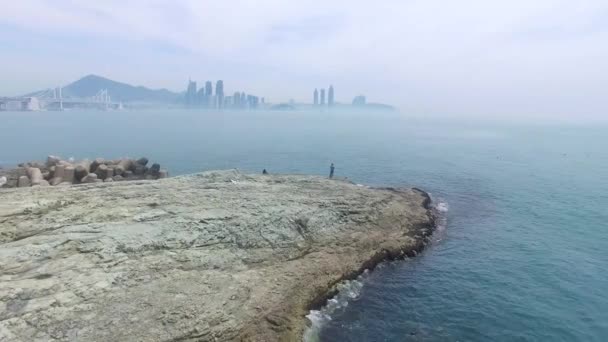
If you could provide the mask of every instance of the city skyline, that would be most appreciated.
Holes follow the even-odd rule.
[[[217,80],[215,86],[215,93],[212,81],[206,81],[204,86],[197,90],[197,83],[190,79],[183,97],[183,103],[187,108],[210,109],[216,110],[227,109],[259,109],[260,97],[242,92],[236,91],[233,95],[225,96],[224,89],[224,80]],[[265,102],[262,97],[262,104]]]
[[[196,70],[207,78],[229,80],[233,89],[252,89],[273,99],[310,100],[310,89],[340,79],[339,99],[345,102],[361,92],[380,102],[391,103],[409,112],[457,116],[463,115],[519,117],[587,117],[608,112],[603,85],[608,82],[608,15],[608,2],[597,0],[580,2],[515,0],[496,4],[477,0],[449,3],[437,0],[422,2],[388,2],[373,6],[361,1],[327,3],[317,0],[311,3],[279,2],[272,0],[240,1],[236,7],[233,3],[184,0],[151,3],[141,0],[123,2],[112,0],[105,3],[61,0],[53,1],[20,0],[4,7],[0,22],[0,41],[4,45],[0,66],[4,82],[0,82],[0,95],[20,95],[36,89],[53,88],[91,72],[133,84],[183,91],[184,81]],[[378,22],[383,24],[362,26],[363,22]]]

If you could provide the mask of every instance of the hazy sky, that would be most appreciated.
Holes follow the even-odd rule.
[[[338,102],[350,102],[355,95],[366,94],[369,101],[391,103],[409,112],[452,115],[458,114],[575,117],[608,116],[608,0],[517,0],[503,1],[479,0],[466,1],[406,0],[348,1],[309,0],[305,1],[273,0],[175,0],[171,1],[149,0],[3,0],[0,22],[0,94],[12,95],[67,83],[91,73],[134,84],[183,91],[189,77],[198,81],[223,79],[227,93],[243,90],[277,101],[310,99],[313,88],[334,85]]]

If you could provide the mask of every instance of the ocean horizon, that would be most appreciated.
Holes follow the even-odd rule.
[[[238,169],[244,172],[328,175],[331,162],[336,165],[336,176],[369,186],[417,187],[431,193],[436,205],[442,205],[444,224],[425,251],[413,259],[385,263],[346,286],[332,309],[313,313],[315,329],[309,340],[325,341],[605,341],[608,337],[608,244],[608,139],[608,124],[518,122],[424,118],[391,113],[289,112],[207,112],[188,110],[112,112],[0,112],[0,166],[7,167],[31,160],[45,160],[51,154],[74,159],[94,158],[147,157],[168,169],[171,176],[221,169]]]

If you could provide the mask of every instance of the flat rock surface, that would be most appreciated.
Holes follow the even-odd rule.
[[[426,208],[428,197],[418,190],[381,190],[313,176],[281,176],[245,175],[235,171],[217,171],[153,181],[139,181],[46,188],[0,189],[0,341],[300,341],[310,304],[321,301],[339,280],[354,276],[381,259],[418,248],[432,229],[432,213]]]

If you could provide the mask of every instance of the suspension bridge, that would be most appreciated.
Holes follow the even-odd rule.
[[[88,97],[63,97],[61,86],[53,89],[48,89],[22,97],[6,97],[0,98],[0,110],[28,111],[43,110],[54,110],[58,111],[74,109],[121,110],[123,107],[121,102],[112,101],[111,97],[107,89],[100,89],[95,95]]]

